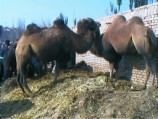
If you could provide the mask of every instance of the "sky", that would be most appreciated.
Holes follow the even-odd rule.
[[[45,25],[52,24],[54,20],[58,17],[61,12],[63,15],[68,17],[68,24],[71,28],[73,25],[73,21],[76,17],[77,21],[83,18],[89,17],[95,19],[96,21],[96,19],[110,15],[110,1],[117,7],[115,0],[4,0],[0,0],[0,25],[5,26],[12,27],[16,27],[19,23],[19,21],[24,22],[26,26],[27,25],[31,23],[35,23],[42,26],[42,25],[47,24]],[[129,9],[129,4],[128,0],[123,0],[122,5],[120,11],[125,11]]]

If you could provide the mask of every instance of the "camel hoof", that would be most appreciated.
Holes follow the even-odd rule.
[[[140,91],[140,90],[132,86],[131,87],[131,91]]]
[[[105,82],[108,82],[108,78],[105,78]]]
[[[57,84],[58,80],[55,80],[51,83],[53,84]]]
[[[29,96],[27,93],[23,93],[24,98],[25,97],[29,97]]]
[[[29,98],[30,97],[34,97],[36,95],[32,93],[28,93]]]
[[[113,79],[109,79],[109,82],[113,82]]]
[[[147,87],[141,87],[135,86],[131,86],[131,91],[139,91],[147,89],[145,88]]]
[[[27,94],[29,93],[23,93],[24,97],[34,97],[34,94],[33,93],[29,94],[31,93]]]
[[[131,86],[131,90],[134,90],[134,88],[135,87]]]
[[[111,78],[107,78],[109,79],[106,81],[110,82],[114,82],[115,81]]]
[[[152,85],[156,88],[158,88],[158,85]]]

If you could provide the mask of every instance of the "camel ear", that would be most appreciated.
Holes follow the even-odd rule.
[[[64,20],[62,19],[57,19],[54,21],[54,25],[61,26],[61,25],[65,25]]]
[[[100,22],[98,22],[96,21],[97,26],[100,27],[101,27],[101,26]]]

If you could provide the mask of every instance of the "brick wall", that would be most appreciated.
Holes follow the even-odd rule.
[[[135,56],[129,55],[127,56],[123,56],[123,57],[119,65],[119,69],[116,75],[118,77],[122,76],[132,80],[134,82],[132,83],[140,84],[140,85],[144,83],[145,75],[145,64],[143,58],[140,56]],[[156,36],[158,36],[158,3],[154,3],[156,4],[148,5],[136,9],[133,11],[127,11],[122,13],[118,13],[125,16],[127,20],[131,18],[133,16],[138,16],[142,18],[146,26],[148,26],[153,29],[154,33],[155,31]],[[83,60],[89,65],[92,66],[94,72],[109,72],[109,65],[107,61],[103,58],[98,57],[92,54],[88,51],[87,53],[83,54],[77,54],[77,56],[76,61],[79,62]],[[98,21],[102,24],[101,25],[100,31],[103,32],[104,32],[105,29],[106,31],[107,25],[106,23],[111,22],[113,18],[116,15],[111,15],[113,16],[104,17],[97,20]]]

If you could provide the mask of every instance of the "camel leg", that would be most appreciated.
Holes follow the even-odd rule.
[[[53,80],[54,83],[57,82],[57,79],[59,75],[60,71],[59,63],[56,61],[55,69],[54,82]]]
[[[115,83],[116,78],[113,78],[114,70],[114,68],[116,73],[118,70],[118,66],[119,62],[114,62],[116,63],[110,63],[110,80]],[[116,76],[115,75],[115,77],[116,77]]]
[[[122,58],[122,56],[121,55],[117,55],[117,58],[115,59],[117,59],[114,64],[115,73],[116,72],[117,72],[119,68],[119,64]],[[116,77],[116,76],[115,75],[115,77]]]
[[[154,82],[156,80],[156,87],[158,87],[158,73],[157,64],[156,62],[153,66],[154,72],[155,76],[154,74],[155,77],[153,78],[155,79]],[[154,84],[155,82],[152,83]]]
[[[144,90],[146,88],[147,82],[149,78],[150,74],[150,71],[148,65],[146,65],[146,69],[145,70],[146,76],[144,86]]]
[[[17,82],[23,93],[26,93],[22,85],[20,74],[18,72],[17,77]]]
[[[156,74],[156,82],[157,80],[156,84],[157,89],[158,87],[158,67],[157,69],[158,65],[157,62],[154,66],[155,76]]]
[[[47,73],[47,62],[42,62],[42,67],[43,65],[42,70],[42,75]]]
[[[156,87],[158,88],[158,74],[156,69],[156,73],[157,85]]]
[[[4,72],[3,77],[4,77],[4,81],[10,77],[12,76],[10,75],[11,73],[9,65],[7,61],[3,61]]]
[[[28,86],[26,79],[27,78],[23,78],[24,88],[28,95],[31,97],[33,96],[33,94],[29,87]]]
[[[145,89],[148,81],[149,79],[150,74],[151,75],[152,85],[154,84],[155,77],[154,72],[152,66],[152,62],[150,61],[152,61],[150,57],[144,57],[144,58],[146,65],[146,77],[144,85],[144,89]]]
[[[24,71],[21,72],[22,77],[23,77],[21,81],[22,81],[23,87],[25,91],[26,91],[28,95],[32,97],[33,95],[33,94],[28,86],[26,79],[27,81],[26,73],[25,75]]]
[[[109,61],[110,71],[110,81],[113,81],[113,77],[112,79],[113,76],[114,68],[114,63],[110,62]]]

